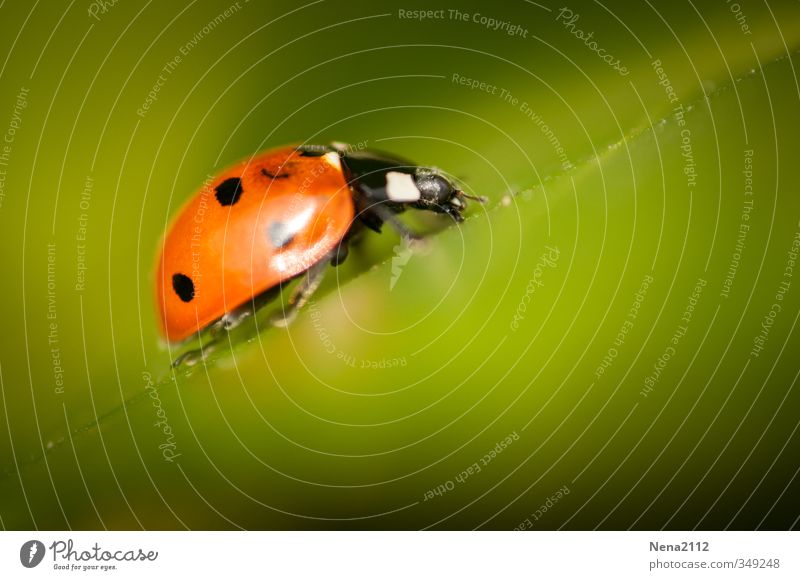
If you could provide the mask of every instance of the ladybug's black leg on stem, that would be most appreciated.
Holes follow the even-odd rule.
[[[413,250],[419,250],[424,251],[428,248],[426,239],[412,230],[402,222],[390,208],[381,204],[374,204],[367,209],[378,217],[383,222],[389,224],[401,238],[404,245]]]
[[[276,298],[280,293],[282,286],[279,284],[269,289],[255,297],[249,302],[225,314],[217,321],[209,327],[212,338],[216,338],[217,336],[233,329],[258,310]]]
[[[201,344],[200,348],[189,350],[178,357],[171,365],[176,368],[182,365],[192,366],[208,358],[211,353],[215,351],[226,337],[228,332],[240,324],[257,310],[276,298],[280,293],[281,285],[277,285],[257,296],[251,301],[225,314],[210,326],[208,333],[210,339]]]
[[[383,223],[386,223],[395,230],[400,237],[411,244],[420,241],[422,237],[405,225],[390,208],[380,203],[377,203],[370,206],[367,211],[374,213]]]
[[[349,248],[350,238],[348,233],[348,236],[344,238],[333,252],[331,260],[331,265],[337,266],[344,262],[347,257],[349,253]]]
[[[310,267],[302,277],[300,284],[293,292],[288,301],[288,306],[281,312],[276,314],[271,320],[272,324],[277,327],[286,327],[294,321],[300,308],[302,308],[308,300],[319,287],[330,263],[337,258],[339,252],[335,249]]]
[[[172,366],[173,368],[177,368],[183,365],[192,366],[206,359],[218,347],[220,342],[218,337],[215,337],[202,345],[199,349],[191,349],[182,354],[173,361]]]

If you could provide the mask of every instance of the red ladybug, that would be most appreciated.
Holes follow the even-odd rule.
[[[256,306],[273,297],[280,284],[306,273],[289,300],[289,307],[274,324],[286,325],[319,285],[328,263],[338,265],[347,255],[348,243],[354,233],[364,226],[379,232],[386,222],[408,241],[417,238],[395,215],[409,207],[447,214],[459,222],[466,207],[465,198],[484,200],[465,194],[439,173],[381,153],[350,150],[344,145],[285,147],[268,151],[228,168],[209,182],[181,209],[164,238],[156,272],[157,298],[163,335],[171,342],[183,340],[210,326],[214,332],[233,327]]]

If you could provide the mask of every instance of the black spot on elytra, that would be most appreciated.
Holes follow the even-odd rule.
[[[266,177],[273,179],[284,179],[290,177],[289,173],[283,172],[285,173],[280,173],[274,174],[270,172],[265,168],[261,168],[260,173]]]
[[[177,273],[172,276],[172,283],[174,291],[183,302],[189,302],[195,297],[195,290],[193,282],[191,278],[181,273]]]
[[[215,188],[217,201],[223,206],[229,206],[235,204],[239,199],[243,191],[241,182],[241,178],[235,177],[226,179]]]

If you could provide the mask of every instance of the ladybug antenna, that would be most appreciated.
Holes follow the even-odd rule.
[[[477,196],[468,194],[460,189],[457,194],[471,200],[477,201],[482,204],[489,202],[488,198],[484,196]]]

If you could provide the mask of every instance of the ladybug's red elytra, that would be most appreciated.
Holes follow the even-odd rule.
[[[277,325],[286,325],[319,285],[328,263],[336,265],[344,261],[352,235],[365,226],[380,233],[382,223],[387,223],[409,241],[417,237],[395,215],[409,207],[447,214],[460,223],[466,206],[465,197],[483,202],[483,198],[467,195],[436,171],[384,154],[335,144],[330,146],[289,146],[268,151],[234,165],[207,182],[176,215],[161,245],[156,274],[156,287],[162,333],[169,342],[182,341],[210,326],[214,332],[231,328],[255,306],[271,298],[282,283],[305,273],[281,317],[272,321]]]

